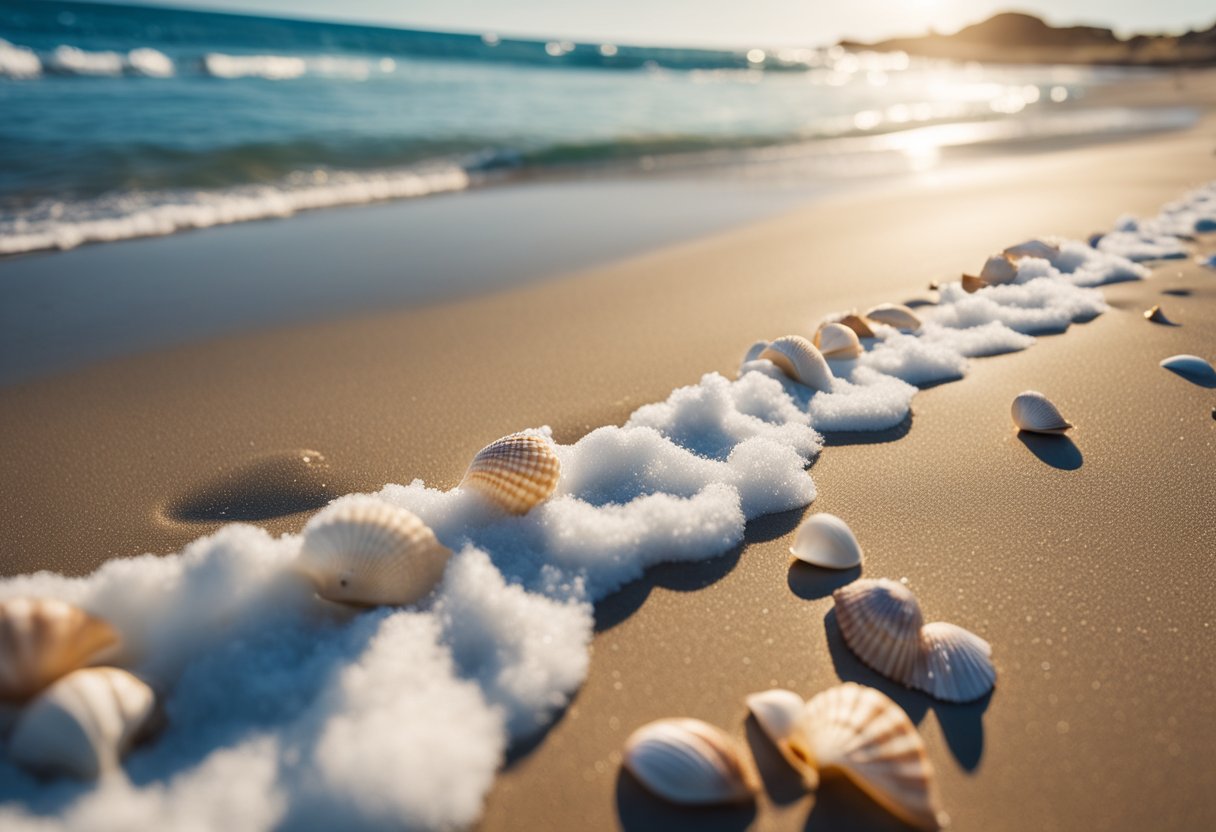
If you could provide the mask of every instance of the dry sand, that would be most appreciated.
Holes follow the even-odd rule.
[[[909,432],[827,448],[812,470],[821,494],[812,509],[846,516],[866,549],[866,576],[908,577],[929,617],[969,626],[993,643],[1000,676],[994,696],[974,706],[944,706],[899,689],[859,666],[825,623],[831,589],[847,578],[792,565],[786,550],[800,512],[751,523],[745,548],[701,565],[658,568],[602,605],[590,676],[567,713],[532,748],[520,749],[488,799],[484,829],[736,828],[883,828],[894,824],[847,787],[831,782],[816,800],[799,795],[758,741],[771,789],[755,811],[687,812],[662,808],[617,771],[620,743],[635,726],[661,715],[695,715],[744,734],[742,695],[778,683],[809,695],[844,678],[870,683],[898,699],[922,727],[957,829],[1195,829],[1216,827],[1216,694],[1212,686],[1216,528],[1216,394],[1160,370],[1156,361],[1175,352],[1212,356],[1216,338],[1216,272],[1174,264],[1148,282],[1110,287],[1111,313],[1022,353],[974,362],[967,379],[920,393]],[[915,288],[978,266],[989,252],[1036,233],[1084,236],[1126,211],[1149,213],[1193,184],[1216,178],[1211,122],[1187,133],[999,161],[822,202],[778,219],[671,248],[557,282],[430,309],[253,335],[125,359],[0,391],[7,448],[0,465],[3,569],[8,575],[47,567],[82,574],[109,557],[173,549],[216,527],[202,486],[219,472],[275,452],[315,448],[330,461],[327,472],[302,463],[272,461],[269,492],[253,477],[248,502],[256,509],[287,480],[317,478],[292,493],[298,507],[311,507],[326,495],[420,477],[453,486],[476,448],[507,432],[548,422],[564,443],[712,370],[731,372],[751,340],[807,329],[820,315],[842,307],[931,296]],[[1008,401],[1026,387],[1044,390],[1079,426],[1070,442],[1023,441],[1009,426]],[[1139,311],[1159,301],[1182,327],[1145,323]],[[307,513],[261,521],[275,531],[299,528]]]

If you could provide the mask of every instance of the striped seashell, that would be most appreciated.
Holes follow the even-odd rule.
[[[776,339],[760,354],[760,358],[769,360],[791,379],[818,391],[830,391],[833,377],[831,370],[823,356],[811,342],[802,336],[792,335]]]
[[[510,513],[520,515],[525,514],[552,494],[560,480],[561,466],[550,442],[540,436],[529,434],[513,434],[489,444],[475,455],[460,486],[477,491]]]
[[[791,736],[790,743],[796,754],[818,769],[822,776],[844,775],[888,811],[915,828],[931,832],[948,825],[948,819],[940,808],[933,768],[916,727],[900,707],[877,690],[852,683],[845,683],[818,694],[807,703],[797,730]]]
[[[1180,354],[1165,359],[1160,362],[1160,366],[1177,374],[1190,381],[1208,386],[1216,385],[1216,371],[1210,363],[1198,356],[1186,354]]]
[[[751,801],[759,787],[759,778],[751,763],[734,740],[716,727],[696,719],[665,719],[649,723],[634,731],[625,744],[624,765],[646,788],[658,796],[677,804],[704,805]]]
[[[1032,239],[1007,248],[1003,252],[1006,258],[1013,259],[1028,257],[1038,258],[1053,261],[1060,253],[1059,246],[1047,243],[1038,239]]]
[[[1017,268],[1009,258],[1002,254],[989,257],[985,263],[978,277],[983,280],[989,285],[996,285],[1012,283],[1016,279],[1017,273]]]
[[[922,659],[917,678],[912,686],[923,691],[940,700],[958,703],[978,700],[994,688],[996,674],[991,659],[991,647],[987,641],[964,629],[945,622],[932,622],[921,628]]]
[[[874,338],[875,334],[868,322],[864,317],[854,313],[850,313],[845,315],[835,322],[848,327],[854,331],[859,338]]]
[[[411,512],[369,496],[357,496],[335,503],[312,519],[305,528],[298,562],[301,570],[311,578],[319,595],[329,600],[358,605],[407,605],[421,599],[441,580],[451,552],[437,540],[432,530]]]
[[[865,317],[871,321],[879,322],[903,331],[914,331],[920,329],[922,322],[909,307],[899,304],[884,303],[871,308],[865,313]]]
[[[819,778],[817,769],[796,751],[790,742],[795,732],[800,726],[805,706],[803,699],[796,693],[782,689],[773,689],[748,695],[745,701],[750,712],[766,736],[778,750],[786,761],[801,775],[804,784],[809,790],[817,787]]]
[[[862,550],[848,524],[836,516],[826,513],[817,513],[801,522],[789,551],[800,560],[816,566],[834,569],[848,569],[858,566],[862,559]]]
[[[1174,322],[1167,317],[1159,305],[1155,305],[1143,313],[1145,319],[1151,322],[1166,325],[1174,325]]]
[[[1011,408],[1011,415],[1014,423],[1020,430],[1045,434],[1062,434],[1075,426],[1065,419],[1057,407],[1044,395],[1036,391],[1025,391],[1014,398]]]
[[[9,755],[19,765],[39,773],[64,774],[83,779],[92,779],[118,768],[122,757],[149,725],[155,710],[155,694],[149,686],[128,672],[117,668],[97,667],[76,670],[62,678],[46,690],[23,711],[15,724],[9,745]]]
[[[972,294],[989,285],[988,282],[981,278],[973,275],[963,274],[961,280],[961,285],[963,290],[968,294]]]
[[[830,322],[822,325],[815,334],[812,342],[825,358],[850,359],[859,357],[863,352],[858,335],[850,328],[840,323]]]
[[[107,622],[60,600],[18,597],[0,601],[0,700],[21,701],[33,696],[61,677],[101,658],[120,644],[119,634]]]
[[[885,676],[906,685],[911,685],[917,676],[921,652],[920,632],[923,620],[919,606],[912,592],[905,585],[886,579],[873,580],[858,580],[833,592],[837,620],[844,641],[863,663]]]

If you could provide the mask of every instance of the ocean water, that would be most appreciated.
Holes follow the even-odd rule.
[[[519,176],[662,169],[668,162],[721,165],[811,152],[825,142],[924,133],[965,123],[982,130],[933,139],[944,143],[1125,130],[1145,123],[1124,111],[1084,107],[1088,92],[1127,78],[1130,71],[1051,67],[989,68],[912,60],[901,54],[852,54],[836,49],[722,51],[509,39],[491,33],[451,34],[123,6],[4,0],[0,10],[0,254],[58,248],[294,214],[302,210],[459,190]],[[813,175],[832,176],[821,164]]]

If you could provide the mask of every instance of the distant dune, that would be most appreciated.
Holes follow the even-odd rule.
[[[951,35],[933,34],[867,43],[845,40],[840,44],[848,49],[883,51],[902,51],[919,56],[994,63],[1048,63],[1162,66],[1194,66],[1216,64],[1216,23],[1204,30],[1194,30],[1180,36],[1143,34],[1124,39],[1108,29],[1091,26],[1055,27],[1032,15],[1008,12],[998,14],[985,21],[966,27]]]

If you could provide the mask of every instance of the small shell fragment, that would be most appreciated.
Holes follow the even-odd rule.
[[[1044,434],[1062,434],[1075,426],[1066,420],[1058,409],[1046,396],[1036,391],[1024,391],[1015,398],[1011,406],[1011,415],[1014,423],[1019,430]]]
[[[1216,385],[1216,371],[1210,363],[1198,356],[1187,354],[1180,354],[1165,359],[1160,362],[1160,366],[1196,383],[1206,386]]]
[[[100,658],[120,643],[119,634],[106,622],[72,605],[56,599],[18,597],[0,601],[0,700],[21,701],[33,696],[61,677]]]
[[[550,496],[557,487],[561,472],[560,462],[550,442],[542,436],[531,434],[514,434],[495,441],[479,451],[471,462],[460,487],[474,490],[482,494],[511,514],[525,514]]]
[[[1159,305],[1155,305],[1143,313],[1146,320],[1155,323],[1167,325],[1174,325],[1174,322],[1168,319]]]
[[[813,343],[825,358],[850,359],[859,357],[863,352],[858,335],[849,327],[837,322],[830,322],[822,325],[815,334]]]
[[[997,285],[1011,283],[1016,279],[1017,269],[1013,262],[1006,256],[1002,254],[989,257],[985,263],[978,277],[983,280],[989,285]]]
[[[1044,259],[1050,261],[1054,260],[1060,253],[1059,246],[1037,239],[1032,239],[1005,249],[1003,253],[1007,258],[1014,259],[1029,257]]]
[[[801,336],[792,335],[778,338],[762,351],[759,357],[770,361],[789,377],[806,386],[821,391],[830,391],[833,377],[832,371],[821,353],[810,341]]]
[[[816,513],[804,520],[797,530],[790,552],[800,560],[815,566],[834,569],[848,569],[858,566],[862,559],[862,551],[850,527],[840,518],[828,513]]]
[[[979,277],[967,274],[963,274],[961,280],[961,286],[966,293],[972,294],[989,285],[987,281]]]
[[[758,773],[733,739],[716,727],[696,719],[663,719],[645,725],[633,732],[626,742],[624,750],[624,765],[642,785],[658,796],[677,804],[704,805],[751,801],[759,787]]]
[[[865,317],[872,321],[876,321],[903,331],[915,331],[921,327],[922,322],[909,307],[899,304],[885,303],[871,308],[865,313]]]

